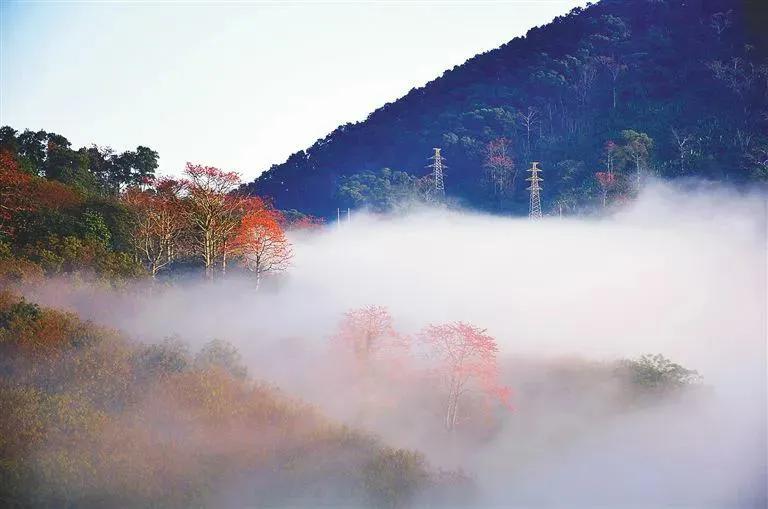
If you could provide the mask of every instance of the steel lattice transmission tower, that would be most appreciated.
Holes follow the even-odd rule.
[[[525,180],[532,184],[526,189],[530,191],[530,200],[529,217],[532,219],[538,219],[542,218],[542,213],[541,209],[540,196],[541,187],[539,183],[544,180],[538,175],[542,170],[537,166],[539,162],[532,162],[531,168],[527,170],[532,175]]]
[[[444,169],[447,167],[444,163],[445,159],[440,154],[440,148],[434,148],[434,155],[429,160],[433,162],[427,166],[433,171],[426,177],[429,179],[429,194],[431,198],[437,201],[441,201],[445,198],[444,179]]]

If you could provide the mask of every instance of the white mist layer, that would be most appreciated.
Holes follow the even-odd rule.
[[[713,393],[706,403],[691,402],[653,409],[588,428],[584,414],[551,408],[528,415],[519,401],[515,416],[490,444],[462,457],[465,467],[476,476],[488,505],[613,506],[635,506],[750,507],[765,501],[766,321],[766,202],[764,194],[701,186],[684,189],[656,183],[623,211],[604,218],[528,221],[463,212],[425,209],[394,216],[353,215],[352,220],[316,233],[294,235],[295,265],[279,285],[257,292],[249,280],[183,284],[135,299],[109,294],[74,293],[62,298],[61,288],[36,295],[39,300],[54,305],[67,304],[83,314],[150,341],[176,333],[197,345],[212,338],[224,338],[237,346],[248,361],[251,372],[312,401],[339,418],[351,419],[356,410],[322,377],[334,367],[317,365],[343,312],[364,305],[387,305],[401,330],[413,334],[426,324],[462,320],[485,328],[497,339],[504,369],[520,358],[552,359],[575,356],[600,362],[658,352],[701,374]],[[442,446],[413,430],[391,429],[382,424],[372,429],[394,444],[420,448],[440,462]],[[559,429],[575,429],[567,443],[552,444],[542,429]]]

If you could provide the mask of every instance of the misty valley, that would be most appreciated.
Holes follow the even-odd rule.
[[[320,1],[2,1],[0,5],[0,509],[203,508],[332,509],[763,509],[768,507],[768,20],[768,2],[753,0],[517,0],[484,2]]]
[[[4,254],[1,265],[5,289],[0,302],[2,361],[2,419],[2,487],[7,501],[18,506],[394,507],[623,506],[629,499],[644,507],[758,507],[765,501],[763,448],[765,357],[760,308],[765,305],[761,196],[708,186],[676,187],[660,183],[649,186],[635,203],[608,216],[530,221],[420,205],[386,215],[358,213],[337,224],[319,225],[302,220],[286,229],[292,255],[290,269],[260,282],[241,267],[207,280],[197,272],[175,279],[104,278],[91,268],[46,276],[38,264]],[[719,268],[730,260],[741,261],[726,272]]]

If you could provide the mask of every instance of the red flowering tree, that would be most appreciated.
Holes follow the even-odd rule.
[[[256,198],[247,202],[247,211],[241,220],[229,245],[233,253],[239,256],[245,268],[254,273],[258,287],[264,275],[283,271],[287,269],[293,256],[292,248],[281,225],[284,219],[279,211],[266,207],[262,201]]]
[[[606,170],[601,172],[597,172],[595,176],[601,189],[601,199],[603,207],[607,206],[609,194],[618,187],[619,181],[617,174],[615,173],[616,165],[616,161],[622,159],[622,149],[613,140],[609,140],[604,144],[602,162],[605,164]]]
[[[617,182],[617,178],[615,173],[610,172],[597,172],[595,175],[598,182],[601,188],[601,194],[603,208],[607,206],[608,195],[616,186]]]
[[[388,309],[382,306],[368,306],[350,310],[344,314],[335,333],[331,338],[331,353],[333,357],[335,374],[340,375],[346,390],[345,397],[356,402],[358,412],[357,416],[366,426],[385,417],[412,388],[412,382],[409,359],[409,338],[397,332],[394,326],[392,317]]]
[[[509,141],[505,138],[499,138],[490,141],[486,146],[484,163],[484,167],[487,180],[491,185],[495,194],[503,194],[514,187],[516,176],[515,166],[509,150]]]
[[[231,194],[240,183],[240,176],[235,172],[227,172],[213,167],[187,163],[184,173],[186,178],[184,184],[188,194],[186,216],[192,230],[192,249],[203,261],[206,277],[212,278],[215,264],[221,260],[223,270],[226,266],[227,242],[238,227],[248,198]]]
[[[488,335],[485,330],[463,322],[456,322],[447,324],[428,326],[419,334],[419,338],[426,348],[431,361],[435,363],[435,375],[446,393],[444,423],[447,430],[455,430],[459,417],[460,403],[469,392],[476,392],[488,398],[498,399],[504,405],[509,406],[510,390],[500,384],[496,359],[498,348],[495,339]]]
[[[358,362],[366,364],[375,359],[385,357],[398,357],[408,350],[408,340],[394,329],[392,316],[386,307],[380,306],[368,306],[348,311],[339,324],[338,329],[332,340],[338,345],[347,351],[351,352]]]

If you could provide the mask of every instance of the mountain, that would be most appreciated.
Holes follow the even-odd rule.
[[[278,207],[327,216],[335,214],[336,207],[366,204],[338,191],[354,175],[389,168],[419,177],[426,174],[433,147],[441,147],[448,167],[445,178],[446,193],[466,206],[509,213],[526,212],[525,171],[533,160],[541,162],[545,183],[542,199],[546,211],[558,206],[575,210],[600,201],[601,189],[618,197],[628,190],[634,174],[668,177],[694,176],[739,183],[768,179],[768,54],[764,2],[725,0],[605,0],[584,9],[578,8],[494,50],[476,56],[424,86],[373,112],[362,122],[342,125],[307,149],[294,153],[284,163],[273,166],[245,188],[247,192],[270,196]],[[602,189],[594,173],[609,170],[612,176]]]

